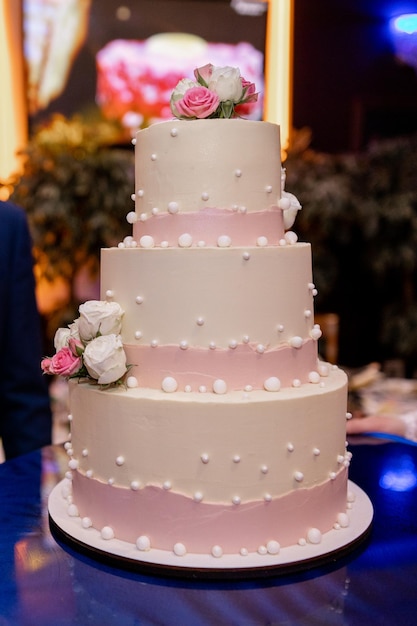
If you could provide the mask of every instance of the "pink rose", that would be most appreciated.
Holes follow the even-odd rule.
[[[214,66],[212,66],[214,65],[210,63],[203,66],[194,70],[194,75],[197,81],[201,84],[205,86],[208,86],[208,84],[212,75]]]
[[[82,342],[78,339],[74,337],[71,337],[68,342],[68,346],[73,355],[80,357],[84,351],[84,346]]]
[[[176,101],[175,105],[180,117],[191,118],[206,118],[215,112],[219,105],[219,98],[216,93],[203,86],[197,86],[191,88],[186,91],[182,99]]]
[[[242,77],[242,82],[243,94],[242,103],[255,103],[258,99],[258,94],[256,93],[256,89],[255,84],[247,80]]]
[[[70,376],[78,372],[82,366],[82,362],[81,358],[74,355],[68,347],[62,347],[50,360],[49,369],[49,373],[59,375],[66,377]]]
[[[47,358],[42,359],[41,364],[41,368],[43,373],[46,374],[52,374],[51,369],[52,362],[50,358],[46,357]]]

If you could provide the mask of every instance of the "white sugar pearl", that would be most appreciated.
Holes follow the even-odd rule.
[[[153,207],[151,211],[152,215],[157,215],[159,212],[159,208],[157,207]]]
[[[109,299],[113,298],[114,296],[114,291],[112,290],[107,290],[106,293],[106,298]]]
[[[315,371],[311,371],[308,376],[309,382],[313,384],[316,384],[320,382],[320,375],[319,373]]]
[[[157,156],[154,152],[152,155],[151,153],[151,159],[152,161],[156,161],[157,160]]]
[[[170,132],[170,133],[172,137],[176,137],[178,135],[178,131],[177,128],[172,128]]]
[[[234,455],[233,458],[233,462],[235,463],[239,463],[241,461],[241,457],[238,455]]]
[[[138,191],[137,189],[136,196],[141,197],[145,196],[144,195],[144,191],[143,189],[139,189]]]
[[[266,391],[274,392],[279,391],[281,387],[281,383],[279,378],[272,376],[274,377],[270,377],[264,381],[264,387]]]
[[[307,320],[308,319],[311,317],[312,313],[313,312],[309,309],[306,309],[304,312],[304,316]]]
[[[295,388],[299,388],[301,385],[301,380],[299,379],[293,379],[292,384],[293,387]]]
[[[139,490],[140,486],[140,485],[139,481],[133,480],[135,481],[131,481],[130,486],[130,488],[133,490],[131,491],[135,491]]]
[[[209,455],[207,453],[203,453],[200,458],[201,458],[201,461],[205,464],[207,464],[209,461]]]
[[[318,367],[318,371],[321,377],[327,377],[329,374],[329,368],[327,364],[323,363],[319,363]]]
[[[261,467],[261,471],[263,474],[267,474],[268,472],[268,467],[266,465],[262,465]]]
[[[136,296],[135,301],[138,304],[142,304],[143,302],[143,297],[141,296]]]
[[[101,537],[106,540],[110,540],[114,538],[114,533],[113,529],[109,526],[104,526],[101,530]]]
[[[267,554],[267,550],[266,546],[262,545],[260,546],[259,546],[257,550],[258,554],[262,555],[266,555]]]
[[[316,447],[314,448],[313,449],[313,455],[315,456],[319,456],[320,454],[320,449]]]
[[[179,542],[178,542],[174,545],[173,550],[174,554],[177,556],[184,556],[186,553],[186,548],[184,544]]]
[[[121,455],[117,457],[115,463],[116,461],[116,465],[120,466],[124,465],[125,461],[125,458]]]
[[[168,211],[170,214],[174,214],[178,213],[179,210],[179,206],[177,202],[173,201],[172,201],[168,203]]]
[[[135,331],[134,335],[135,337],[135,339],[141,339],[142,337],[142,332],[140,331]]]
[[[292,443],[288,443],[286,447],[289,452],[293,452],[294,450],[294,445]]]
[[[273,540],[269,540],[266,546],[267,550],[268,553],[271,554],[275,555],[279,553],[280,549],[280,545],[277,541]]]
[[[234,505],[239,505],[241,503],[241,499],[238,495],[232,497],[232,501]]]
[[[153,339],[150,344],[152,348],[154,348],[158,347],[158,341],[157,339]]]
[[[297,349],[301,348],[303,344],[303,340],[302,337],[298,336],[293,336],[290,340],[290,346]]]
[[[295,471],[294,474],[294,479],[298,482],[302,482],[304,479],[304,474],[300,471]]]
[[[142,248],[153,248],[154,246],[154,240],[152,236],[148,235],[145,235],[140,238],[139,243]]]
[[[246,251],[244,252],[243,252],[242,256],[244,260],[249,260],[251,255],[250,254],[250,253]]]
[[[196,502],[201,502],[203,499],[203,494],[201,492],[197,491],[198,492],[195,492],[193,496],[193,500]]]
[[[187,248],[191,247],[193,242],[192,235],[188,233],[184,233],[178,237],[178,243],[179,247],[183,248]]]
[[[259,236],[256,241],[257,246],[262,247],[264,247],[268,245],[268,240],[266,236]]]
[[[126,215],[126,219],[129,224],[133,224],[137,222],[138,218],[137,214],[133,211],[131,211]]]
[[[240,169],[236,169],[235,172],[235,176],[238,178],[242,176],[242,171]]]
[[[307,535],[307,539],[309,543],[313,544],[317,544],[321,543],[322,538],[322,534],[319,529],[315,528],[310,528],[308,531]]]
[[[141,222],[145,222],[147,220],[147,216],[146,213],[141,213],[139,217],[139,219]]]
[[[69,516],[72,517],[77,517],[79,516],[79,512],[77,506],[74,504],[70,504],[68,507],[67,511]]]
[[[178,387],[178,384],[175,378],[168,376],[163,379],[162,384],[162,390],[168,393],[171,393],[176,391]]]
[[[204,385],[200,385],[198,389],[199,392],[202,393],[206,393],[207,391],[207,387]]]
[[[264,495],[264,501],[267,502],[271,502],[272,500],[272,495],[268,493]]]
[[[184,390],[186,393],[190,393],[192,390],[192,389],[191,385],[185,385]]]
[[[350,523],[349,516],[345,513],[342,512],[337,515],[337,521],[341,528],[346,528],[348,527]]]
[[[78,460],[74,459],[71,459],[68,464],[69,468],[72,470],[74,470],[78,468],[79,464]]]
[[[169,242],[165,240],[163,240],[162,242],[161,240],[160,247],[163,248],[168,248],[169,246]]]
[[[136,377],[134,376],[129,376],[126,381],[126,384],[128,388],[133,388],[131,389],[138,387],[138,381]]]
[[[267,185],[265,189],[265,190],[268,194],[271,193],[272,193],[272,189],[273,189],[271,185]]]
[[[87,529],[91,527],[92,527],[92,520],[88,517],[83,517],[81,521],[82,528]]]
[[[138,537],[136,541],[136,547],[141,551],[149,551],[151,546],[151,543],[149,537],[145,535],[141,535],[143,536]]]
[[[248,552],[247,548],[241,548],[240,551],[240,555],[243,556],[248,556],[249,552]]]
[[[284,330],[284,326],[283,324],[279,324],[277,327],[277,331],[280,333],[282,333]]]
[[[218,247],[225,248],[230,247],[231,245],[231,238],[227,235],[222,235],[218,237],[217,242]]]
[[[237,347],[237,341],[235,340],[231,340],[229,343],[229,348],[234,349],[238,348]]]
[[[211,341],[209,344],[209,349],[212,350],[216,349],[216,345],[215,342]]]
[[[196,324],[199,326],[203,326],[205,321],[203,317],[198,317],[196,320]]]
[[[217,394],[225,394],[227,391],[227,385],[225,381],[221,379],[218,379],[214,381],[213,386],[213,392]]]
[[[262,344],[258,344],[256,347],[256,352],[259,354],[263,354],[265,351],[265,346]]]
[[[93,470],[90,469],[86,471],[86,477],[88,478],[92,478],[93,476]]]
[[[321,338],[322,334],[321,328],[313,327],[310,332],[310,335],[312,339],[317,340]]]
[[[207,201],[209,198],[209,194],[207,192],[203,192],[201,195],[201,199],[204,201]]]
[[[184,340],[182,340],[179,345],[182,350],[187,350],[189,346],[188,341]]]
[[[172,484],[171,481],[168,480],[163,483],[163,489],[167,491],[168,491],[172,488]]]
[[[220,558],[223,554],[223,550],[220,545],[216,545],[214,546],[213,546],[211,551],[212,555],[216,558]]]
[[[296,233],[292,231],[287,231],[285,234],[285,241],[291,245],[293,245],[298,242],[298,237]]]

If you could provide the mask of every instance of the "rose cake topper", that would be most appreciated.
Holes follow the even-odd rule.
[[[126,356],[120,334],[123,311],[118,303],[92,300],[86,302],[79,307],[80,316],[66,328],[60,328],[55,332],[54,345],[56,352],[54,356],[44,358],[41,363],[42,370],[45,374],[60,375],[66,378],[83,378],[102,386],[107,386],[121,383],[128,369],[126,362]]]
[[[194,70],[195,81],[185,78],[179,81],[171,96],[170,105],[172,113],[179,119],[232,118],[239,116],[239,109],[244,110],[243,105],[249,105],[257,101],[258,95],[255,90],[255,85],[242,77],[238,68],[228,66],[224,67],[215,67],[211,63]]]

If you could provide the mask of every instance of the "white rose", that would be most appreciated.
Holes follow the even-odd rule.
[[[81,341],[78,325],[78,319],[72,322],[72,323],[68,325],[68,328],[70,332],[70,338],[73,339]]]
[[[225,67],[214,67],[208,84],[208,88],[216,92],[222,102],[227,101],[231,101],[235,103],[241,100],[243,93],[241,74],[239,68],[236,68],[227,66]]]
[[[115,302],[99,301],[92,300],[86,302],[79,307],[80,317],[76,320],[80,337],[84,341],[88,341],[96,337],[98,334],[105,335],[113,334],[118,335],[121,331],[121,321],[124,313],[119,304]]]
[[[70,338],[70,332],[69,328],[58,328],[55,334],[54,339],[54,347],[56,352],[58,352],[64,347],[68,346],[68,342]]]
[[[120,335],[110,334],[100,336],[94,339],[87,345],[83,354],[84,363],[90,376],[98,381],[99,384],[107,385],[115,382],[121,378],[127,371],[126,362],[126,356]]]

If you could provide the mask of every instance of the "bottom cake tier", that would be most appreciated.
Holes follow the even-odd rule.
[[[347,475],[350,458],[345,441],[346,399],[347,376],[335,366],[330,366],[318,384],[307,384],[273,393],[264,391],[234,392],[223,395],[179,392],[170,395],[158,390],[117,388],[104,390],[86,383],[70,383],[71,439],[66,445],[69,461],[68,516],[80,518],[82,527],[97,529],[105,540],[114,538],[134,544],[139,551],[168,550],[180,557],[188,553],[209,554],[220,557],[227,554],[245,554],[256,551],[275,553],[282,547],[307,542],[320,543],[322,535],[335,526],[343,527],[349,525]]]

